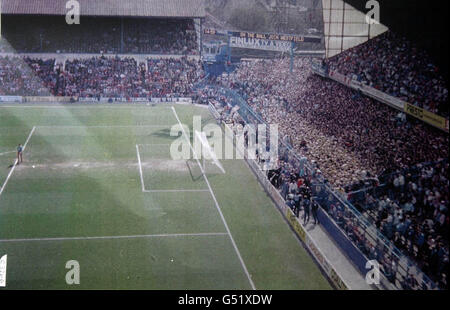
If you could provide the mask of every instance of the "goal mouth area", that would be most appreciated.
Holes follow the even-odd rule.
[[[225,173],[216,165],[212,162],[208,160],[203,161],[201,158],[199,161],[202,166],[201,170],[198,163],[196,159],[189,159],[187,160],[186,161],[186,165],[189,171],[192,181],[197,181],[202,179],[203,178],[203,174],[202,170],[203,168],[204,173],[209,176],[222,175]]]
[[[203,167],[204,172],[206,173],[210,173],[210,171],[214,171],[211,166],[216,166],[216,167],[219,171],[219,173],[225,174],[226,172],[224,168],[218,159],[217,156],[214,151],[211,147],[204,132],[195,131],[195,135],[198,140],[201,144],[202,148],[201,155],[202,155],[200,159],[199,160]],[[206,169],[209,168],[209,170]]]

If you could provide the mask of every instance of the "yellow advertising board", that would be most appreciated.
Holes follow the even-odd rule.
[[[69,102],[71,98],[72,97],[53,96],[28,96],[24,97],[24,99],[25,102]]]
[[[286,208],[286,216],[289,222],[293,228],[294,230],[304,243],[306,240],[306,234],[304,230],[301,226],[297,220],[297,219],[293,213],[289,208]]]
[[[448,120],[445,118],[441,116],[437,115],[422,108],[416,106],[409,103],[404,104],[405,113],[406,113],[415,117],[425,122],[448,132],[449,131]]]

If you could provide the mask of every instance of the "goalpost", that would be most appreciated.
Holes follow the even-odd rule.
[[[205,132],[201,132],[195,131],[195,134],[202,146],[202,158],[203,170],[206,171],[206,160],[211,161],[214,165],[218,167],[220,171],[224,174],[226,173],[225,170],[212,149],[207,140]]]

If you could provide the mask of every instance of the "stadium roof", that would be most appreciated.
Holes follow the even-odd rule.
[[[359,10],[348,4],[343,0],[322,0],[325,38],[326,52],[326,57],[332,57],[346,50],[363,43],[383,33],[389,29],[381,23],[369,25],[366,20],[366,14],[364,10]]]
[[[205,7],[204,0],[133,0],[129,1],[123,0],[77,0],[80,4],[80,8],[81,16],[117,16],[140,17],[197,18],[205,17]],[[67,0],[1,0],[1,14],[30,15],[65,15],[67,12],[66,6]]]

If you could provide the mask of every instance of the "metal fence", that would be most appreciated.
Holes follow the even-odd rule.
[[[305,170],[312,178],[312,191],[314,196],[318,197],[322,210],[327,213],[341,233],[345,234],[347,239],[351,241],[360,253],[356,256],[363,257],[367,260],[376,259],[380,264],[384,279],[393,284],[385,283],[384,287],[406,288],[402,285],[408,275],[412,275],[417,280],[420,289],[437,289],[437,285],[426,275],[422,272],[418,266],[407,257],[389,240],[365,217],[350,203],[344,195],[333,190],[322,175],[317,173],[316,165],[298,155],[293,148],[284,141],[280,141],[279,152],[279,158],[295,167]],[[239,114],[246,123],[268,125],[259,114],[254,111],[236,91],[215,85],[206,85],[229,99],[231,104],[239,106]],[[354,256],[350,258],[362,273],[362,261],[354,261]],[[335,240],[340,245],[336,231],[327,230]],[[343,251],[350,250],[344,247]]]

